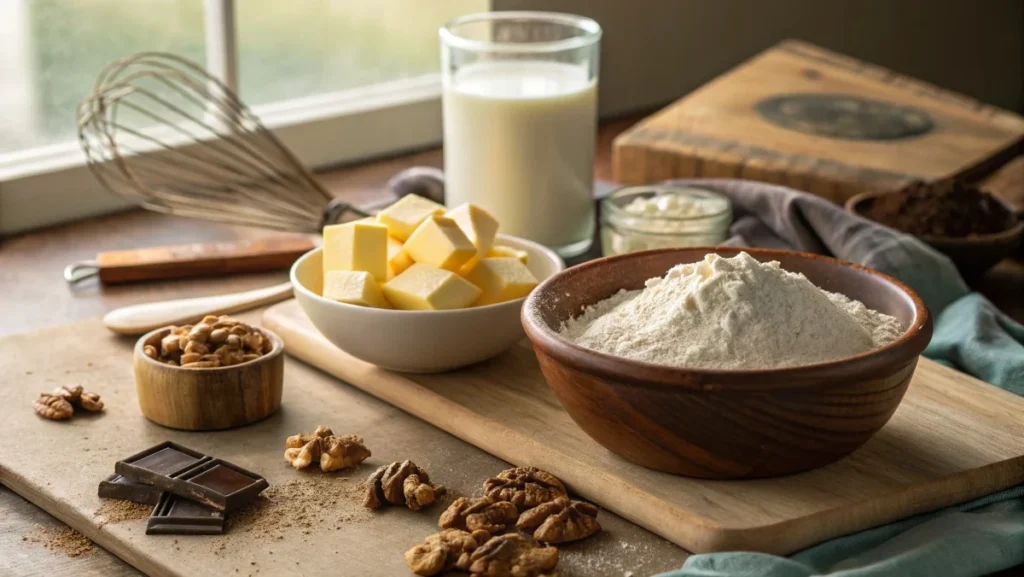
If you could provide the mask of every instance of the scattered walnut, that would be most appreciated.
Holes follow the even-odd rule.
[[[438,497],[444,494],[445,488],[441,485],[432,485],[427,473],[410,461],[406,460],[381,467],[370,476],[366,483],[366,496],[364,500],[364,506],[371,509],[378,509],[389,503],[396,505],[405,505],[412,510],[418,510],[433,503]]]
[[[558,561],[558,550],[554,547],[542,547],[532,540],[515,533],[493,537],[470,553],[462,554],[456,564],[457,568],[471,573],[471,577],[538,577],[555,568]]]
[[[81,385],[66,385],[57,388],[51,393],[41,393],[34,404],[34,409],[39,415],[52,420],[64,420],[73,417],[75,407],[94,412],[102,410],[104,405],[98,394],[84,391]]]
[[[484,530],[494,534],[504,531],[508,525],[514,524],[519,517],[519,513],[515,505],[506,501],[495,501],[489,497],[485,496],[471,499],[461,497],[455,500],[441,515],[438,523],[441,528],[455,528],[467,530]]]
[[[518,467],[503,471],[495,477],[488,479],[484,482],[484,494],[496,501],[508,501],[515,505],[522,511],[567,495],[566,489],[559,479],[549,473],[533,467]]]
[[[89,392],[83,392],[79,400],[81,407],[87,411],[94,412],[102,410],[104,406],[104,404],[97,393]]]
[[[408,550],[404,555],[406,563],[415,574],[429,577],[453,569],[460,557],[473,551],[480,545],[488,540],[491,536],[485,531],[475,531],[471,533],[456,529],[446,529],[438,533],[428,536],[423,543]]]
[[[81,397],[84,391],[83,387],[79,385],[65,385],[55,389],[51,394],[62,397],[70,403],[76,403]]]
[[[533,531],[534,538],[539,541],[549,543],[561,543],[580,540],[599,532],[601,528],[596,518],[599,509],[592,504],[581,501],[571,501],[566,497],[560,497],[552,501],[538,506],[522,513],[517,523],[517,528],[526,532]]]
[[[357,465],[371,456],[371,452],[364,446],[362,438],[357,435],[343,435],[337,436],[327,427],[320,424],[314,432],[295,435],[287,438],[286,443],[285,459],[296,469],[303,469],[309,466],[314,462],[318,462],[322,471],[329,472]]]
[[[67,400],[60,395],[41,393],[33,405],[36,412],[42,417],[53,420],[63,420],[71,418],[73,414],[73,407]]]
[[[323,449],[320,459],[320,466],[322,471],[328,472],[355,466],[371,456],[371,452],[363,445],[363,439],[357,435],[343,435],[339,436],[329,436],[322,441]]]
[[[273,343],[258,329],[225,315],[219,316],[208,315],[195,325],[172,326],[169,334],[161,338],[153,337],[143,344],[143,351],[146,356],[167,364],[189,368],[210,368],[234,365],[256,359],[272,350]]]

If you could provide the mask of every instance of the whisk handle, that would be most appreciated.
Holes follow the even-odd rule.
[[[284,235],[264,239],[213,243],[203,243],[103,252],[98,254],[96,260],[88,262],[89,268],[88,274],[81,271],[83,263],[77,263],[65,270],[65,279],[71,284],[94,275],[98,276],[101,282],[109,284],[148,280],[191,277],[286,269],[298,258],[316,246],[313,238],[303,235]]]

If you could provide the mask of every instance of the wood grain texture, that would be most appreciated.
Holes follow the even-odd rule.
[[[284,357],[282,340],[270,330],[262,333],[274,343],[271,351],[257,359],[241,364],[208,369],[192,369],[167,365],[150,358],[143,353],[143,344],[151,338],[159,339],[169,334],[170,329],[159,329],[141,337],[134,346],[133,359],[136,390],[141,411],[148,418],[158,424],[177,429],[193,431],[209,431],[241,427],[265,419],[280,408],[284,376]]]
[[[430,425],[302,363],[285,358],[286,383],[281,411],[249,427],[216,432],[190,432],[166,429],[140,415],[131,368],[133,340],[112,335],[95,320],[0,338],[1,349],[19,352],[0,364],[0,394],[11,401],[0,406],[0,417],[7,438],[32,439],[34,444],[60,450],[20,451],[0,443],[0,481],[148,575],[162,577],[241,575],[295,577],[332,577],[340,574],[379,577],[409,574],[402,554],[435,530],[443,504],[418,512],[396,507],[377,513],[363,512],[361,492],[354,488],[380,465],[412,458],[457,497],[480,491],[483,480],[507,467],[506,463]],[[145,520],[102,524],[97,484],[112,472],[115,461],[169,439],[263,475],[272,487],[302,480],[325,488],[348,486],[354,490],[323,509],[302,519],[282,519],[272,532],[253,530],[251,525],[232,525],[224,536],[145,536]],[[562,549],[559,573],[572,577],[620,577],[628,571],[644,576],[680,566],[687,554],[676,546],[604,510],[599,517],[606,533]],[[319,423],[331,426],[335,432],[360,434],[374,455],[354,470],[329,474],[294,470],[282,458],[286,436],[314,429]],[[36,392],[51,389],[70,378],[103,395],[106,410],[94,417],[56,423],[40,419],[30,408]],[[89,559],[103,557],[103,550],[74,559],[56,559],[35,545],[20,542],[21,536],[35,529],[30,525],[15,530],[14,556],[35,559],[53,575],[102,570],[110,564],[92,564]],[[237,317],[251,324],[258,323],[259,312]]]
[[[640,184],[672,178],[709,176],[751,179],[780,184],[818,194],[839,203],[866,188],[894,188],[914,179],[932,180],[956,174],[982,176],[1020,152],[1024,139],[1024,118],[895,73],[802,42],[786,41],[760,54],[710,82],[620,135],[614,143],[613,169],[617,182]],[[934,128],[922,134],[892,139],[870,139],[867,132],[872,126],[853,126],[830,117],[850,104],[846,101],[829,111],[803,118],[795,111],[793,125],[782,124],[759,110],[770,97],[811,95],[821,101],[849,96],[881,104],[888,116],[873,128],[889,129],[903,121],[928,118]],[[807,131],[815,123],[826,128],[848,133],[842,138]],[[796,104],[781,105],[782,112],[790,111]]]
[[[1014,208],[1019,214],[1024,215],[1024,153],[979,182],[979,186],[997,195]]]
[[[692,551],[745,550],[785,553],[844,534],[966,500],[1024,481],[1024,400],[923,358],[900,407],[886,426],[854,454],[828,466],[801,475],[744,481],[710,481],[680,477],[641,468],[612,455],[581,431],[551,394],[526,343],[495,359],[454,373],[435,375],[397,375],[360,362],[337,350],[318,334],[292,300],[269,308],[263,322],[283,338],[290,353],[503,459],[521,466],[537,466],[557,474],[572,490]]]
[[[27,541],[22,538],[41,532],[51,533],[65,529],[65,524],[6,488],[0,486],[0,575],[15,577],[49,577],[71,575],[78,577],[141,577],[141,573],[98,546],[79,557],[68,557],[63,550],[48,550],[41,544]]]
[[[767,477],[802,472],[834,462],[860,447],[887,423],[903,397],[920,354],[931,338],[932,324],[928,310],[919,297],[897,281],[875,271],[817,255],[778,250],[699,247],[661,250],[614,256],[587,262],[542,282],[523,305],[523,324],[536,352],[543,375],[563,407],[579,426],[601,445],[629,461],[661,471],[708,479],[737,479]],[[902,337],[883,348],[829,363],[755,371],[686,369],[653,365],[577,347],[557,334],[560,327],[583,309],[624,289],[640,290],[648,279],[661,277],[676,264],[700,262],[709,251],[731,258],[743,250],[761,262],[778,261],[785,270],[800,273],[827,291],[841,293],[898,319],[906,330]]]
[[[308,235],[277,235],[263,239],[208,243],[201,243],[101,252],[96,257],[99,279],[105,283],[116,283],[173,278],[178,279],[193,276],[207,276],[279,270],[285,270],[300,256],[317,245]]]

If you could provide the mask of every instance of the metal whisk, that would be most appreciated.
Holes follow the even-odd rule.
[[[92,172],[106,188],[150,210],[201,219],[290,231],[319,232],[324,225],[336,222],[348,211],[365,217],[369,212],[333,198],[230,89],[192,62],[171,54],[146,52],[115,61],[102,70],[91,95],[84,100],[78,109],[78,135]],[[435,185],[421,189],[405,185],[392,188],[401,194],[410,190],[444,198]]]

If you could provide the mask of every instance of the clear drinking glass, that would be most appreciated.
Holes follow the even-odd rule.
[[[445,181],[446,203],[453,207],[470,201],[485,208],[500,220],[502,232],[536,241],[568,257],[586,252],[592,241],[594,222],[593,182],[597,111],[597,89],[601,27],[593,20],[579,16],[541,12],[490,12],[453,19],[440,30],[442,56]]]

